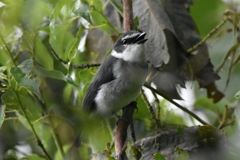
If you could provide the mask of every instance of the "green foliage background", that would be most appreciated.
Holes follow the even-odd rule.
[[[52,159],[61,159],[66,155],[73,159],[89,159],[91,152],[102,152],[106,147],[106,143],[113,141],[114,129],[116,120],[112,118],[105,120],[94,118],[89,119],[86,114],[81,111],[81,102],[88,86],[97,69],[98,68],[80,69],[74,69],[56,59],[49,48],[49,43],[62,60],[78,64],[88,64],[96,61],[96,53],[88,54],[88,47],[78,51],[78,45],[88,29],[80,23],[82,18],[95,28],[100,28],[110,36],[120,34],[119,30],[108,21],[103,12],[105,5],[99,0],[44,0],[40,1],[32,0],[2,0],[0,10],[0,79],[1,83],[0,120],[0,157],[15,159],[24,157],[30,160],[45,159],[42,145]],[[229,85],[224,92],[226,96],[221,102],[214,104],[206,97],[206,92],[195,87],[196,102],[194,104],[212,124],[218,124],[218,117],[224,113],[225,105],[236,107],[234,124],[225,128],[229,140],[240,149],[239,124],[239,102],[233,97],[239,89],[239,63],[233,67]],[[223,12],[229,7],[219,0],[196,0],[191,9],[191,13],[199,29],[202,38],[221,21]],[[143,101],[139,95],[138,100],[139,111],[135,115],[137,139],[155,134],[155,127],[150,115]],[[210,55],[215,67],[219,64],[225,54],[234,45],[234,38],[233,33],[228,33],[209,43]],[[169,104],[166,100],[161,100],[161,123],[169,126],[180,125],[189,125],[185,117],[168,108]],[[222,79],[216,83],[222,92],[225,88],[229,66],[225,65],[224,69],[220,73]],[[84,141],[75,148],[71,148],[79,133]],[[15,149],[26,145],[29,150],[24,153],[19,149]],[[122,7],[115,4],[121,15]],[[115,152],[111,145],[106,151]],[[224,25],[225,29],[232,26]],[[112,3],[119,4],[113,0]]]

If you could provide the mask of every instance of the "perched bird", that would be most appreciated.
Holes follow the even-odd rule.
[[[133,101],[135,101],[145,81],[148,74],[148,65],[145,57],[144,48],[144,44],[147,40],[145,37],[146,33],[138,31],[128,31],[120,36],[117,40],[113,46],[113,49],[111,53],[104,61],[101,65],[91,83],[86,94],[82,105],[84,109],[95,112],[101,116],[109,116],[113,113],[115,113]]]

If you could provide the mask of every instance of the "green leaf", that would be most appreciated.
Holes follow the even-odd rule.
[[[44,68],[40,66],[35,65],[33,70],[34,72],[35,73],[39,75],[40,75],[51,78],[61,80],[66,81],[65,75],[61,72],[56,70],[49,70]]]
[[[239,99],[240,97],[240,90],[235,94],[235,98]]]
[[[4,94],[3,94],[1,98],[4,103],[5,103],[6,107],[12,109],[17,109],[18,111],[19,106],[16,94],[14,92],[12,89],[7,89]]]
[[[50,35],[49,42],[53,48],[60,58],[66,61],[67,61],[68,54],[64,54],[66,49],[71,41],[71,43],[74,39],[74,37],[69,33],[68,32],[69,25],[67,24],[63,25],[54,25],[54,27],[49,29],[51,29]]]
[[[157,153],[155,154],[154,155],[154,159],[157,160],[166,160],[165,156],[161,155],[163,154]]]
[[[97,11],[95,8],[92,8],[90,12],[89,13],[94,22],[94,25],[98,26],[102,26],[98,28],[100,28],[110,35],[111,35],[110,29],[108,23],[107,19],[102,12]]]
[[[76,36],[75,41],[68,53],[68,58],[70,61],[71,63],[73,59],[75,59],[76,56],[78,52],[78,46],[81,39],[82,33],[83,35],[84,27],[82,24],[79,28],[79,29]]]
[[[51,17],[50,26],[50,27],[54,27],[56,19],[60,17],[59,15],[61,10],[62,9],[64,5],[67,5],[65,4],[69,1],[67,0],[60,0],[56,6],[53,10]]]
[[[118,3],[119,1],[114,0],[110,0],[110,1],[113,5],[118,11],[122,16],[123,14],[123,8],[122,3]]]
[[[55,79],[62,80],[76,87],[79,87],[75,82],[70,76],[65,76],[62,72],[55,70],[48,70],[40,66],[35,65],[33,69],[34,73],[36,73],[36,74],[51,78]]]
[[[18,160],[44,160],[46,159],[39,156],[40,155],[33,154],[31,155],[30,155],[26,157],[24,157]]]
[[[33,58],[37,58],[36,59],[40,64],[46,68],[51,70],[52,68],[53,70],[53,59],[51,55],[49,53],[47,49],[43,43],[41,39],[42,38],[36,37],[35,44],[35,57]]]
[[[43,99],[41,98],[41,94],[39,88],[41,82],[39,77],[36,77],[33,75],[31,73],[33,67],[33,63],[31,59],[28,59],[23,62],[17,67],[12,67],[10,71],[10,72],[18,84],[20,86],[25,88],[29,91],[35,94],[40,98],[38,99]]]
[[[72,78],[68,75],[68,76],[65,77],[67,82],[72,85],[78,88],[80,87],[74,82]]]
[[[133,20],[133,24],[134,30],[137,30],[140,23],[138,16],[137,18],[136,16]]]
[[[76,1],[75,6],[76,6],[72,12],[76,14],[77,15],[81,16],[82,17],[91,24],[92,24],[92,23],[89,13],[90,7],[88,3],[83,0],[81,0],[81,2],[78,1],[80,0]],[[80,5],[78,4],[81,3]]]
[[[88,0],[90,4],[90,6],[94,6],[95,9],[101,12],[102,12],[103,4],[102,6],[102,1],[100,0]]]
[[[5,105],[1,105],[3,106],[0,106],[0,130],[1,128],[1,127],[4,121],[5,115],[5,110],[6,106]]]
[[[182,150],[182,149],[177,148],[176,147],[175,152],[179,152],[181,154],[174,159],[176,160],[185,160],[189,159],[189,155],[187,151],[186,150]]]
[[[134,118],[139,119],[150,118],[150,114],[147,108],[145,103],[142,98],[140,94],[137,98],[137,102],[138,112],[137,111],[134,115]]]
[[[8,68],[5,66],[1,66],[0,69],[0,73],[2,73]]]
[[[61,59],[67,61],[68,55],[67,53],[74,42],[75,38],[70,32],[68,32],[70,25],[78,19],[78,17],[74,17],[70,18],[69,19],[70,15],[66,15],[63,13],[60,12],[65,11],[69,11],[68,8],[72,1],[64,0],[60,0],[57,5],[54,9],[52,13],[52,14],[49,27],[50,31],[50,36],[49,41],[52,47]]]
[[[16,153],[16,151],[12,149],[11,149],[7,151],[7,154],[6,152],[3,159],[9,159],[14,160],[18,160]]]
[[[177,128],[178,134],[179,134],[183,135],[184,133],[184,128],[180,127]]]

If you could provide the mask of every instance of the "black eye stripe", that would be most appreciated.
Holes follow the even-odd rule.
[[[122,39],[122,43],[125,44],[131,44],[135,41],[136,37],[128,37],[130,38],[126,38]]]

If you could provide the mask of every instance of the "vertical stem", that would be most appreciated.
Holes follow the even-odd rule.
[[[116,131],[115,140],[115,149],[116,153],[119,157],[118,156],[118,160],[128,160],[128,158],[125,151],[127,147],[127,141],[126,143],[127,134],[127,130],[130,124],[131,128],[131,135],[134,141],[136,140],[135,135],[133,129],[133,124],[132,119],[134,111],[136,107],[136,102],[133,102],[131,103],[123,109],[122,119],[119,119],[118,124]],[[133,21],[132,4],[132,0],[124,0],[122,1],[123,5],[123,9],[124,27],[124,32],[130,31],[133,27]]]
[[[198,43],[191,48],[186,51],[189,53],[190,53],[195,50],[204,43],[214,34],[218,31],[218,29],[226,23],[228,19],[226,18],[224,19],[212,30]]]
[[[12,54],[7,45],[7,44],[1,34],[0,33],[0,38],[4,45],[7,51],[8,52],[11,59],[14,65],[17,66],[17,65],[14,59]]]
[[[28,122],[35,137],[37,141],[37,143],[42,150],[46,156],[48,160],[52,160],[50,156],[47,152],[41,141],[36,132],[28,116],[27,115],[27,114],[23,106],[19,96],[17,92],[17,90],[15,93],[18,99],[20,107],[23,113],[26,118],[27,122]]]
[[[132,29],[133,27],[133,19],[132,4],[132,0],[123,0],[123,10],[124,26],[124,32],[126,32]]]
[[[58,150],[60,153],[62,157],[62,159],[65,159],[65,154],[60,140],[58,135],[55,131],[54,129],[54,125],[51,119],[51,117],[49,117],[48,120],[50,124],[52,135]]]
[[[51,117],[48,117],[48,121],[50,125],[50,128],[53,138],[58,150],[60,153],[62,157],[62,159],[65,159],[65,153],[64,151],[60,140],[59,137],[54,128],[54,125],[52,120]],[[47,109],[45,108],[47,108],[45,104],[40,100],[39,100],[37,96],[33,94],[33,97],[41,106],[44,114],[47,114]]]

